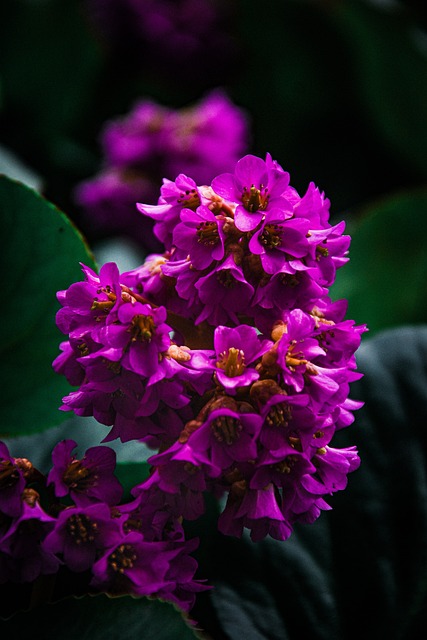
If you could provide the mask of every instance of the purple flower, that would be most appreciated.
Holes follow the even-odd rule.
[[[306,448],[310,443],[313,436],[323,425],[329,415],[320,416],[312,411],[308,405],[310,397],[306,394],[289,395],[283,393],[272,395],[260,409],[261,414],[265,420],[260,437],[260,442],[265,449],[277,456],[287,451],[289,446]]]
[[[234,324],[239,324],[237,312],[244,314],[249,304],[253,294],[253,288],[247,281],[241,267],[236,265],[232,254],[217,267],[206,275],[199,278],[195,285],[199,298],[203,305],[203,309],[196,319],[196,325],[206,320],[211,325],[227,324],[231,320]]]
[[[317,472],[315,476],[307,476],[302,479],[302,486],[307,490],[314,494],[331,494],[336,491],[345,489],[347,485],[347,474],[357,469],[360,465],[360,460],[355,446],[351,447],[339,449],[328,446],[318,448],[314,460]]]
[[[59,347],[62,353],[56,357],[52,363],[52,366],[56,373],[63,375],[72,386],[78,386],[83,383],[85,376],[84,370],[77,360],[78,356],[80,356],[79,349],[80,347],[83,352],[87,347],[85,342],[83,339],[75,343],[76,347],[72,346],[71,341],[64,341],[60,343]]]
[[[306,268],[301,260],[309,253],[309,244],[306,236],[309,230],[309,221],[291,217],[292,213],[283,208],[278,208],[267,211],[259,229],[255,231],[249,243],[249,250],[256,255],[260,255],[262,267],[269,274],[275,274],[279,270],[284,268],[284,262],[289,263],[288,271],[292,273]]]
[[[196,210],[201,203],[201,195],[194,179],[180,173],[174,181],[163,177],[163,184],[160,190],[160,196],[157,205],[144,204],[139,201],[136,206],[139,212],[155,221],[154,232],[157,238],[165,245],[166,249],[170,249],[172,245],[174,229],[180,218],[180,213],[183,208],[192,210]]]
[[[39,503],[40,496],[32,489],[26,489],[23,497],[21,514],[11,522],[10,527],[0,541],[0,583],[10,580],[14,582],[33,582],[39,575],[55,573],[58,569],[60,562],[51,551],[43,547],[43,541],[53,527],[55,520],[44,511]]]
[[[295,449],[292,445],[288,444],[286,448],[282,447],[278,456],[274,455],[270,452],[266,451],[259,457],[257,467],[249,485],[251,489],[262,489],[270,484],[276,487],[280,487],[285,489],[301,482],[302,476],[308,476],[316,472],[316,468],[308,458],[306,454]]]
[[[241,537],[245,527],[251,531],[251,538],[255,543],[268,535],[280,540],[286,540],[292,532],[292,527],[283,514],[277,501],[274,486],[271,484],[262,489],[249,489],[245,481],[235,483],[231,490],[225,507],[218,520],[218,529],[226,535]]]
[[[273,342],[259,337],[255,328],[243,324],[234,328],[220,326],[215,329],[214,336],[215,361],[208,365],[214,370],[216,379],[228,393],[234,394],[238,387],[248,386],[260,377],[255,367],[256,362],[267,350],[273,346]]]
[[[274,168],[264,160],[252,155],[247,155],[237,162],[234,173],[224,173],[215,178],[212,182],[212,187],[214,191],[227,200],[237,202],[235,213],[235,224],[238,229],[245,232],[254,230],[263,219],[265,210],[275,207],[287,210],[291,206],[284,196],[289,184],[289,174],[280,168]]]
[[[115,595],[129,593],[140,596],[156,596],[168,600],[174,601],[187,610],[193,605],[196,592],[201,590],[193,580],[197,565],[196,561],[187,557],[194,549],[194,541],[185,542],[177,541],[145,541],[142,535],[135,530],[122,537],[119,543],[110,546],[101,558],[93,565],[92,570],[94,576],[91,582],[93,588]],[[184,599],[180,597],[181,590],[187,591],[187,595]],[[194,594],[190,598],[189,593]]]
[[[256,460],[258,454],[257,439],[263,422],[260,415],[253,413],[247,413],[236,411],[224,407],[213,410],[203,424],[189,436],[187,445],[177,452],[173,459],[185,459],[189,449],[193,460],[205,465],[209,475],[218,476],[224,470],[232,466],[234,462]]]
[[[154,468],[149,478],[133,488],[131,492],[133,496],[140,499],[144,505],[153,505],[156,511],[164,510],[171,518],[176,519],[196,520],[204,513],[205,509],[204,493],[207,488],[206,479],[204,473],[194,465],[188,462],[174,461],[170,464],[166,464],[178,447],[179,443],[175,443],[170,449],[157,468]]]
[[[173,243],[184,252],[184,258],[188,254],[192,265],[195,269],[202,270],[208,267],[214,260],[219,261],[224,257],[224,245],[225,235],[223,231],[224,221],[224,217],[215,216],[207,206],[200,206],[194,211],[187,209],[182,209],[180,216],[181,221],[175,228],[173,234]]]
[[[59,514],[55,526],[43,541],[43,548],[48,551],[62,558],[66,566],[74,572],[81,572],[91,568],[97,558],[107,548],[120,541],[122,537],[120,522],[117,518],[112,518],[108,504],[97,503],[84,507],[68,507]]]
[[[165,323],[167,310],[163,307],[153,309],[150,305],[137,302],[124,303],[119,309],[117,316],[117,322],[107,324],[100,332],[99,338],[105,346],[100,354],[109,360],[120,362],[123,367],[147,378],[160,379],[165,373],[160,363],[171,343],[169,334],[172,329]]]
[[[116,263],[107,263],[101,267],[99,276],[89,267],[82,265],[82,269],[85,277],[85,282],[74,283],[66,290],[58,292],[57,297],[62,306],[57,313],[56,322],[59,329],[65,334],[77,339],[89,334],[96,339],[97,331],[106,321],[109,314],[119,306],[122,301],[122,293],[119,281],[119,273]]]
[[[55,447],[52,453],[53,467],[50,471],[47,478],[48,484],[53,484],[56,497],[63,497],[69,495],[78,506],[84,507],[98,501],[102,501],[112,505],[119,502],[123,490],[118,480],[114,475],[116,460],[116,453],[111,449],[104,446],[98,446],[89,448],[81,460],[76,459],[72,452],[78,446],[76,442],[70,439],[59,442]]]

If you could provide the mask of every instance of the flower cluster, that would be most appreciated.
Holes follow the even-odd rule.
[[[129,114],[124,117],[107,123],[102,133],[101,142],[104,160],[104,166],[98,175],[80,184],[76,190],[75,197],[85,216],[87,226],[98,233],[126,235],[138,240],[144,249],[153,251],[162,249],[152,233],[152,221],[135,214],[135,205],[137,201],[153,202],[157,200],[158,186],[164,176],[175,177],[180,170],[193,176],[196,181],[203,184],[211,181],[218,172],[231,169],[248,145],[248,118],[242,110],[233,104],[223,91],[218,89],[208,93],[199,103],[177,110],[160,105],[150,99],[138,101]]]
[[[181,522],[166,512],[163,517],[152,521],[150,510],[132,502],[120,503],[123,489],[115,474],[115,452],[107,446],[98,446],[88,449],[82,459],[77,459],[73,452],[78,444],[72,440],[63,440],[56,445],[52,455],[53,465],[47,476],[41,473],[26,459],[12,457],[4,443],[0,443],[0,583],[33,583],[39,576],[56,574],[60,571],[74,572],[86,579],[88,592],[95,593],[102,591],[114,595],[127,593],[157,597],[176,604],[183,610],[189,610],[194,603],[195,594],[207,587],[193,578],[198,564],[189,554],[197,547],[197,540],[186,541]]]
[[[103,266],[98,275],[83,265],[84,280],[57,294],[62,307],[57,316],[58,327],[68,336],[53,367],[78,388],[63,399],[62,409],[93,417],[111,428],[105,439],[140,440],[157,451],[150,459],[151,475],[132,489],[136,509],[150,510],[151,523],[163,522],[164,518],[195,520],[204,513],[204,493],[211,491],[222,505],[218,526],[222,533],[240,537],[246,528],[255,542],[268,535],[279,540],[287,540],[296,522],[313,522],[322,510],[331,508],[326,498],[346,486],[348,473],[358,468],[360,461],[355,447],[336,449],[331,442],[336,431],[353,423],[353,412],[362,404],[349,398],[350,384],[362,376],[356,369],[355,353],[366,328],[346,319],[346,300],[332,301],[328,294],[338,268],[347,262],[350,237],[343,234],[345,224],[329,224],[329,201],[312,182],[302,197],[290,184],[289,175],[268,153],[264,159],[249,154],[238,161],[232,172],[219,174],[207,186],[182,173],[173,181],[164,178],[158,205],[138,204],[139,212],[154,221],[154,232],[165,251],[149,255],[140,268],[120,274],[113,262]]]

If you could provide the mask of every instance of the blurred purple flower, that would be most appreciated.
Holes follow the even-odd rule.
[[[189,206],[188,195],[192,198],[196,184],[206,185],[221,171],[231,170],[242,153],[246,151],[249,143],[248,117],[242,109],[234,105],[223,90],[215,89],[206,94],[198,103],[176,110],[158,105],[151,100],[141,100],[135,104],[129,114],[105,124],[101,137],[103,157],[103,166],[98,174],[78,185],[75,192],[76,202],[82,207],[87,226],[102,235],[120,234],[129,236],[141,244],[142,248],[150,252],[160,250],[163,243],[168,243],[168,234],[159,230],[154,238],[152,231],[153,225],[149,219],[165,213],[165,205],[170,202],[166,193],[167,185],[179,174],[191,174],[190,185],[180,185],[177,178],[178,198],[182,206]],[[146,206],[144,212],[149,218],[138,215],[136,202],[152,203]],[[165,188],[159,201],[160,208],[155,205],[159,186],[164,179]],[[168,219],[173,215],[172,209]]]

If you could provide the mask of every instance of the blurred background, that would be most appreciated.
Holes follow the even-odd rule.
[[[214,176],[247,151],[264,157],[268,151],[291,174],[291,184],[303,193],[311,180],[330,198],[332,223],[345,218],[354,237],[350,264],[337,279],[336,296],[348,297],[351,316],[374,331],[387,326],[426,319],[427,308],[419,293],[427,273],[425,237],[427,209],[426,183],[427,171],[427,8],[425,3],[408,0],[275,0],[262,4],[247,0],[2,0],[0,11],[0,171],[32,184],[69,216],[93,247],[112,238],[126,240],[138,256],[156,248],[143,229],[140,243],[129,220],[137,220],[134,202],[156,203],[163,177],[174,180],[177,172],[203,167]],[[220,126],[221,108],[209,116],[211,92],[221,92],[227,118],[234,118],[234,124]],[[239,133],[230,142],[230,131],[240,125]]]

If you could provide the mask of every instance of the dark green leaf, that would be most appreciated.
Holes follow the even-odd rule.
[[[54,373],[51,363],[59,353],[59,343],[65,338],[55,326],[55,314],[59,307],[56,297],[57,291],[67,288],[72,282],[83,279],[79,262],[95,266],[82,237],[66,216],[34,191],[20,183],[0,175],[0,216],[3,242],[2,253],[3,295],[4,304],[0,342],[0,375],[2,383],[2,412],[0,432],[3,437],[38,432],[62,422],[70,415],[58,410],[62,397],[71,390],[63,377]]]
[[[116,468],[116,475],[120,481],[124,489],[123,500],[131,500],[130,491],[134,486],[143,482],[149,475],[150,466],[147,462],[143,461],[141,462],[118,462]]]
[[[359,213],[359,221],[351,230],[350,262],[338,270],[335,284],[331,290],[333,298],[346,298],[349,302],[348,315],[358,323],[367,323],[371,334],[385,328],[410,323],[423,322],[427,321],[427,297],[422,295],[427,277],[427,190],[423,189],[395,194],[371,205]]]
[[[0,622],[2,633],[21,638],[33,636],[35,629],[38,637],[44,640],[95,640],[141,640],[154,638],[158,640],[193,640],[197,636],[181,614],[170,604],[145,598],[135,599],[130,597],[110,598],[103,595],[64,599],[56,603],[41,606],[29,611],[21,612],[8,620]]]

